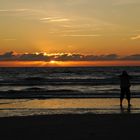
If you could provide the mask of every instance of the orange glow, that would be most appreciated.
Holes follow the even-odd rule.
[[[0,63],[0,67],[77,67],[84,66],[82,67],[91,66],[140,66],[140,61],[94,61],[96,62],[90,61],[53,61],[53,60],[49,62],[41,61],[1,61]]]
[[[50,63],[53,64],[57,63],[57,61],[55,61],[51,60]]]

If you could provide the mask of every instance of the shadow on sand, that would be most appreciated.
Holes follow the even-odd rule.
[[[130,105],[129,105],[126,107],[120,106],[120,113],[123,113],[121,114],[126,113],[131,113],[132,106]]]

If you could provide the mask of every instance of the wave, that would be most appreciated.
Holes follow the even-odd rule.
[[[0,85],[11,85],[15,86],[20,85],[26,86],[27,85],[119,85],[120,83],[119,79],[107,78],[109,79],[58,79],[60,78],[54,79],[49,79],[38,77],[29,77],[31,78],[20,79],[16,79],[6,80],[0,81]],[[140,80],[135,80],[134,82],[134,79],[131,83],[133,84],[131,85],[136,84],[140,84]]]
[[[30,90],[26,91],[27,90],[23,91],[19,91],[21,92],[17,91],[11,90],[7,92],[0,92],[0,99],[39,99],[56,98],[119,98],[120,95],[119,92],[110,92],[92,93],[94,92],[90,93],[89,91],[89,93],[85,93],[77,91],[71,90],[53,90],[39,91],[33,90],[35,91],[28,91]],[[140,94],[138,93],[133,92],[132,97],[135,98],[140,98]]]
[[[136,84],[140,84],[140,67],[82,67],[78,67],[76,68],[0,68],[0,85],[48,85],[96,85],[104,85],[108,84],[112,85],[115,84],[119,84],[119,76],[122,70],[126,70],[130,72],[130,75],[132,75],[132,83]]]
[[[61,97],[75,97],[73,98],[82,97],[118,97],[119,95],[119,87],[120,81],[119,76],[122,70],[128,70],[130,75],[132,75],[132,80],[131,80],[133,92],[137,95],[140,93],[140,67],[83,67],[85,68],[78,67],[76,68],[0,68],[0,97],[4,97],[13,98],[13,97],[22,98],[26,97],[27,98],[38,98]]]
[[[47,78],[37,77],[29,77],[22,80],[29,81],[45,81],[46,79]]]

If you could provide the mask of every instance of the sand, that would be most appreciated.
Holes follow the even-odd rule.
[[[136,137],[139,137],[140,125],[140,114],[129,114],[124,114],[80,114],[54,115],[37,116],[19,117],[10,117],[0,118],[0,131],[1,136],[0,136],[2,140],[9,139],[35,139],[56,140],[80,140],[101,139],[113,139],[111,140],[118,139],[136,139]]]
[[[119,99],[66,99],[52,99],[48,100],[0,100],[0,140],[15,139],[19,140],[24,139],[29,140],[27,139],[50,140],[79,140],[110,139],[112,140],[117,139],[119,140],[124,139],[134,139],[139,138],[140,124],[140,99],[132,99],[132,107],[128,110],[126,101],[124,101],[124,107],[121,111],[119,104]],[[27,115],[25,116],[15,116],[17,115]],[[48,109],[54,109],[54,112]],[[64,112],[63,108],[66,109]],[[93,110],[96,108],[98,110]],[[69,110],[72,109],[72,112]],[[61,114],[54,114],[59,113]]]

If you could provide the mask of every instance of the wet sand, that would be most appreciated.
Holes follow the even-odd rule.
[[[123,105],[124,109],[120,109],[119,103],[119,99],[114,99],[110,98],[106,99],[107,98],[102,99],[98,98],[89,99],[85,98],[86,99],[82,99],[78,98],[80,99],[47,99],[43,100],[37,99],[32,100],[30,99],[13,99],[15,100],[9,99],[1,99],[0,102],[0,117],[4,117],[23,116],[28,116],[47,115],[67,114],[116,114],[129,113],[133,114],[136,113],[140,113],[140,98],[133,98],[131,101],[132,105],[131,108],[127,108],[127,102],[128,101],[124,100]]]
[[[84,114],[82,115],[70,114],[68,115],[52,115],[38,116],[18,117],[0,118],[0,136],[2,140],[9,139],[35,139],[56,140],[75,140],[106,139],[134,139],[138,137],[139,139],[140,123],[140,114]]]

